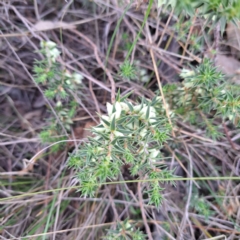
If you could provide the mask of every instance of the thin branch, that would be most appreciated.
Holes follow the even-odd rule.
[[[74,29],[69,30],[85,40],[87,42],[91,45],[94,51],[94,52],[97,62],[106,73],[108,77],[111,84],[111,100],[113,104],[115,101],[115,95],[116,91],[115,82],[111,74],[107,68],[105,67],[98,54],[98,49],[96,45],[88,38],[85,35]]]
[[[153,240],[151,232],[149,226],[147,222],[147,219],[145,214],[145,210],[143,206],[143,201],[142,197],[141,184],[142,183],[138,182],[138,191],[139,203],[141,211],[142,217],[144,224],[148,237],[149,240]]]

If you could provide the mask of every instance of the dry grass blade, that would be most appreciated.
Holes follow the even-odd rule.
[[[163,7],[159,8],[154,0],[148,19],[135,46],[133,44],[141,29],[149,2],[141,0],[125,1],[110,0],[82,1],[23,0],[25,1],[0,1],[0,142],[0,234],[3,239],[77,239],[104,239],[109,231],[119,231],[118,224],[126,220],[136,229],[144,233],[147,239],[159,240],[168,239],[176,240],[195,239],[217,240],[228,239],[239,239],[240,233],[239,164],[240,136],[239,129],[227,118],[221,118],[220,114],[214,119],[216,109],[201,111],[188,107],[184,113],[180,105],[182,96],[185,100],[189,92],[182,79],[178,75],[186,68],[199,66],[203,61],[203,56],[211,56],[211,45],[220,52],[215,58],[217,68],[228,76],[224,81],[227,87],[229,77],[232,85],[239,81],[239,30],[230,23],[220,40],[219,25],[211,31],[206,32],[203,26],[207,20],[200,18],[198,9],[192,18],[176,14],[174,9]],[[142,96],[152,100],[159,91],[163,102],[164,115],[172,129],[172,135],[168,141],[161,146],[161,158],[154,163],[165,166],[179,176],[174,187],[161,181],[160,186],[166,188],[163,192],[163,204],[159,212],[154,205],[147,205],[147,196],[142,188],[149,183],[145,177],[132,176],[129,165],[124,163],[119,178],[100,187],[95,197],[84,197],[78,191],[80,182],[76,179],[76,171],[67,167],[71,156],[77,153],[86,142],[87,138],[93,136],[89,129],[99,123],[99,114],[106,114],[106,102],[114,103],[117,88],[122,95],[132,91],[127,101],[135,104]],[[59,72],[72,74],[77,73],[82,76],[81,83],[68,91],[68,96],[64,99],[44,97],[48,88],[47,82],[36,83],[35,60],[44,60],[43,52],[39,52],[41,40],[55,42],[61,54],[56,60]],[[119,74],[121,65],[132,47],[131,62],[136,68],[136,79],[123,80]],[[176,95],[169,99],[166,89],[169,85],[184,89],[184,96]],[[211,138],[205,125],[206,120],[216,127],[219,138]],[[69,103],[71,98],[76,112],[70,116]],[[189,112],[200,112],[200,116],[195,115],[196,119],[186,117]],[[67,84],[59,75],[54,81],[62,80],[58,89]],[[45,130],[49,130],[53,134],[43,138]],[[59,114],[58,107],[61,103],[63,107],[63,115]],[[175,96],[179,106],[171,106]],[[122,15],[128,5],[132,5],[123,17]],[[234,84],[234,91],[238,94],[240,89]],[[195,103],[196,99],[192,96],[191,103]],[[173,119],[170,111],[176,113]],[[122,20],[118,27],[118,21],[122,16]],[[210,21],[208,27],[212,30]]]

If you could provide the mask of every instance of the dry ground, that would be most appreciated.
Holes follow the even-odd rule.
[[[55,107],[54,101],[47,100],[43,95],[44,86],[35,84],[33,73],[33,64],[35,59],[41,59],[42,55],[38,51],[40,40],[50,40],[56,42],[62,53],[59,61],[63,69],[67,69],[71,72],[78,72],[84,74],[83,87],[74,90],[74,98],[78,105],[77,112],[67,139],[82,139],[89,134],[84,128],[97,124],[98,120],[97,112],[102,113],[106,112],[105,103],[111,101],[111,93],[113,86],[108,78],[114,78],[114,87],[125,93],[134,89],[132,99],[142,96],[152,98],[158,89],[156,77],[149,49],[153,48],[162,84],[180,81],[178,75],[186,64],[198,65],[203,55],[203,51],[191,52],[188,47],[191,43],[190,36],[195,32],[201,36],[201,21],[196,18],[189,32],[184,33],[187,41],[180,40],[173,26],[178,20],[171,11],[164,14],[154,6],[143,32],[133,51],[132,58],[140,69],[145,69],[150,81],[144,82],[137,80],[129,82],[119,76],[119,66],[124,60],[128,50],[139,32],[148,5],[143,1],[135,1],[122,19],[108,56],[108,49],[119,19],[127,6],[127,2],[112,0],[104,1],[98,0],[94,1],[80,0],[70,1],[33,0],[11,1],[1,0],[0,6],[0,165],[0,239],[99,239],[106,234],[106,229],[114,229],[117,221],[129,218],[145,233],[147,223],[152,234],[145,239],[204,239],[224,235],[229,239],[240,239],[239,181],[222,180],[214,181],[178,181],[176,188],[167,187],[164,193],[165,199],[160,211],[139,200],[136,184],[123,184],[102,187],[95,198],[82,198],[76,190],[76,183],[73,177],[75,172],[66,167],[69,154],[78,148],[78,143],[64,145],[56,152],[52,152],[40,140],[39,133],[49,125],[48,119],[54,115],[49,106]],[[179,120],[178,141],[172,141],[165,146],[166,164],[170,169],[176,168],[176,174],[183,177],[226,176],[239,176],[239,131],[228,125],[221,129],[228,135],[217,142],[206,137],[204,130],[194,129],[189,124]],[[126,168],[123,174],[125,180],[132,179]],[[146,221],[142,220],[141,209],[145,209]]]

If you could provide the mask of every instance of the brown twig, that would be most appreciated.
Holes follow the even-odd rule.
[[[191,26],[188,34],[186,43],[183,48],[183,51],[182,56],[185,56],[187,48],[189,44],[189,42],[192,32],[194,28],[194,24],[196,20],[197,15],[197,11],[196,9],[196,14],[194,15],[193,22]],[[183,58],[181,58],[180,63],[181,65],[183,61]]]
[[[229,142],[233,149],[236,150],[234,143],[231,139],[228,133],[228,130],[225,123],[224,122],[222,123],[224,130],[224,131]]]
[[[147,220],[145,213],[145,210],[143,206],[143,201],[142,197],[141,184],[142,183],[138,182],[138,191],[139,203],[141,211],[143,221],[148,237],[149,240],[153,240],[152,236]]]
[[[154,56],[152,49],[150,49],[150,52],[152,59],[155,71],[158,83],[159,88],[163,101],[164,106],[166,113],[169,123],[171,126],[171,127],[173,126],[171,120],[167,105],[167,103],[166,103],[162,87],[158,71],[157,72],[157,67]],[[174,138],[176,137],[174,131],[172,127],[172,134]]]
[[[69,30],[85,40],[87,42],[91,45],[94,51],[94,54],[96,58],[97,62],[106,73],[108,77],[111,84],[111,100],[113,104],[115,101],[115,93],[116,91],[115,82],[111,74],[107,68],[105,67],[98,54],[98,49],[96,45],[88,38],[85,35],[74,29]]]

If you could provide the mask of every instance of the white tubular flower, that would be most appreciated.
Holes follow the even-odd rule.
[[[105,149],[101,147],[97,147],[97,149],[96,150],[100,152],[101,151]]]
[[[71,81],[69,80],[70,79],[66,80],[66,83],[69,85],[71,85]]]
[[[80,74],[76,73],[75,72],[72,76],[75,83],[77,84],[81,84],[83,79],[83,76]]]
[[[110,114],[109,117],[110,115],[110,120],[114,120],[113,119],[115,116],[115,120],[120,118],[122,109],[120,104],[121,103],[117,102],[115,104],[115,112]],[[109,112],[113,111],[113,107],[110,103],[107,107],[108,111]]]
[[[202,94],[202,92],[203,92],[201,88],[197,88],[196,91],[198,94]]]
[[[55,62],[57,58],[60,54],[60,51],[56,48],[57,44],[55,42],[49,41],[41,41],[40,45],[42,49],[44,49],[46,52],[46,56],[53,62]]]
[[[142,78],[140,78],[142,82],[147,82],[149,79],[149,75],[148,77],[146,69],[141,69],[140,72],[140,77]]]
[[[149,121],[151,124],[157,121],[153,118],[155,117],[153,117],[149,119]]]
[[[169,113],[170,117],[174,117],[175,115],[175,113],[171,111],[169,111]]]
[[[57,58],[60,54],[60,51],[56,48],[53,49],[49,51],[51,58],[52,62],[55,62]]]
[[[47,41],[43,43],[45,47],[50,48],[54,48],[58,45],[54,42],[52,41]]]
[[[108,115],[109,116],[113,115],[112,114],[113,109],[113,105],[107,102],[107,105],[106,103]]]
[[[62,102],[60,101],[59,100],[56,104],[57,107],[61,107],[62,106]]]
[[[114,115],[117,120],[119,117],[120,117],[122,109],[121,104],[118,102],[115,103],[115,110],[116,110],[113,114],[113,105],[107,102],[107,108],[108,116],[111,118],[109,119],[113,119]]]
[[[64,76],[67,78],[72,78],[72,76],[69,71],[66,70],[64,73]]]
[[[113,134],[115,135],[113,136],[119,137],[123,137],[125,135],[123,133],[116,131],[115,130]]]
[[[156,118],[156,112],[155,108],[151,107],[150,108],[149,121],[151,123],[155,122],[157,120],[153,119]]]
[[[155,118],[156,116],[156,111],[154,107],[150,106],[149,108],[149,122],[154,122],[154,119],[150,119],[151,118]],[[148,107],[149,106],[145,106],[145,108],[144,106],[140,112],[141,116],[144,118],[146,118]]]
[[[127,230],[129,228],[133,226],[128,222],[127,221],[126,226]],[[132,231],[133,229],[134,228],[129,229]]]
[[[123,102],[120,102],[120,105],[122,109],[123,110],[127,112],[129,111],[129,108],[127,104]]]
[[[181,77],[184,78],[189,77],[194,75],[194,71],[193,71],[186,69],[183,68],[180,74]]]
[[[103,115],[102,114],[102,118],[107,121],[109,122],[110,120],[109,116]]]
[[[40,42],[40,46],[42,49],[51,48],[55,48],[56,47],[56,43],[51,41],[42,41]]]
[[[141,69],[140,72],[140,76],[142,76],[146,75],[147,72],[146,69]]]
[[[149,106],[144,106],[139,113],[140,113],[141,116],[145,118],[146,116],[147,111],[148,107]]]
[[[230,121],[232,121],[234,116],[233,115],[229,115],[228,117]]]
[[[122,108],[120,103],[118,102],[115,103],[116,113],[116,119],[119,119],[121,114]]]
[[[160,151],[156,149],[152,149],[148,151],[150,152],[149,158],[151,159],[154,159],[159,155]]]
[[[141,104],[140,104],[138,105],[137,105],[133,107],[134,111],[139,112],[141,109]],[[144,103],[144,105],[145,105],[145,104]]]
[[[193,82],[190,81],[186,82],[184,81],[183,83],[186,88],[192,88],[194,86]]]
[[[143,83],[144,81],[144,83],[149,81],[149,76],[147,75],[144,75],[141,79]]]

